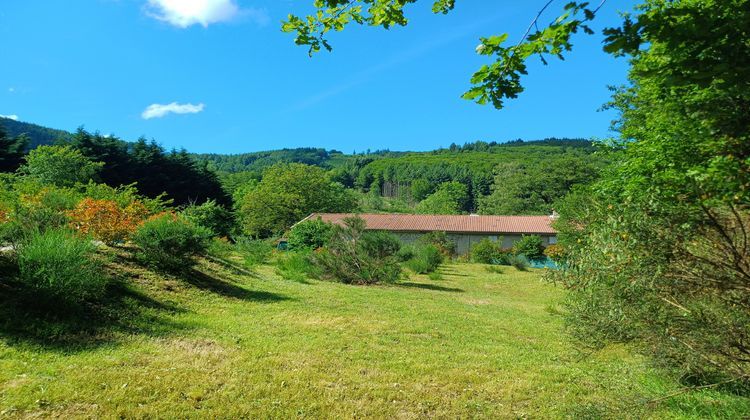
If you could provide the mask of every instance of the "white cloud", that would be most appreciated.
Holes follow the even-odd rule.
[[[5,118],[10,119],[16,121],[20,118],[17,115],[13,114],[9,115],[0,115],[0,118]]]
[[[148,0],[147,15],[181,28],[186,28],[195,24],[199,24],[205,27],[214,23],[229,21],[238,17],[245,16],[261,25],[267,24],[270,20],[266,11],[262,9],[242,9],[237,5],[236,0]]]
[[[171,113],[180,114],[193,114],[202,112],[205,107],[203,103],[195,105],[189,103],[185,104],[180,104],[176,102],[173,102],[169,104],[153,104],[148,106],[141,115],[143,119],[161,118]]]

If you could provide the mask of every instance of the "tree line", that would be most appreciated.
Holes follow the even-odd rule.
[[[141,194],[153,198],[164,195],[179,205],[204,202],[211,199],[226,206],[231,206],[231,199],[222,186],[217,174],[208,168],[206,163],[200,163],[184,150],[167,151],[155,142],[146,140],[142,138],[135,142],[126,142],[114,136],[104,136],[98,133],[91,133],[81,128],[75,133],[66,135],[54,141],[55,147],[67,147],[78,151],[82,157],[91,162],[100,163],[100,167],[91,176],[92,180],[116,187],[123,185],[135,184]],[[0,172],[11,172],[17,170],[25,160],[30,144],[29,135],[25,134],[11,136],[0,125]],[[71,163],[70,168],[79,168],[78,163],[68,161],[69,155],[57,149],[43,148],[51,146],[41,146],[45,153],[39,153],[36,164],[31,166],[35,170],[46,173],[53,177],[65,169],[66,163]],[[77,181],[87,182],[86,178]]]

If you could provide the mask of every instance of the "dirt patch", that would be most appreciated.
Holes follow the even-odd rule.
[[[341,328],[347,326],[350,322],[346,318],[340,317],[307,317],[299,321],[299,325],[300,324],[304,326],[321,327],[332,328]]]
[[[489,305],[493,303],[491,300],[485,299],[478,299],[472,298],[470,299],[465,299],[464,302],[470,305],[478,306],[483,305]]]

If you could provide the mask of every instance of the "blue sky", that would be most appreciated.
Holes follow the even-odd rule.
[[[500,111],[460,99],[471,74],[487,60],[473,53],[480,37],[508,31],[515,43],[543,2],[527,0],[459,0],[451,15],[433,15],[426,0],[409,7],[410,26],[388,30],[351,26],[344,33],[331,35],[334,53],[320,53],[309,59],[306,48],[294,46],[292,35],[280,32],[279,23],[289,12],[302,13],[309,10],[310,0],[6,0],[0,10],[0,115],[16,115],[20,120],[71,131],[83,124],[87,129],[132,140],[144,135],[169,148],[184,147],[193,152],[237,153],[286,147],[315,146],[346,151],[371,149],[424,150],[477,140],[498,141],[552,137],[607,137],[614,113],[597,111],[610,96],[606,86],[624,83],[627,63],[602,53],[600,35],[576,37],[576,50],[563,62],[552,60],[546,67],[534,60],[525,81],[526,92]],[[618,23],[617,11],[630,9],[634,1],[607,2],[594,26],[597,30]]]

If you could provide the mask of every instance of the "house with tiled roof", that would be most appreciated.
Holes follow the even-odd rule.
[[[423,234],[435,231],[446,232],[451,240],[456,243],[457,254],[467,254],[472,244],[486,238],[496,241],[502,241],[502,246],[509,248],[524,235],[539,235],[546,246],[557,242],[557,232],[551,225],[556,216],[502,216],[480,215],[427,215],[405,214],[356,214],[365,221],[366,229],[373,230],[387,231],[393,233],[406,243],[413,242]],[[303,220],[313,220],[320,219],[326,222],[337,224],[342,224],[345,218],[355,215],[342,213],[313,213]]]

